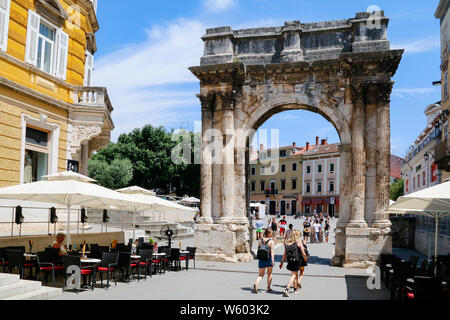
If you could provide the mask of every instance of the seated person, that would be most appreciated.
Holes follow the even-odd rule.
[[[58,233],[55,240],[52,245],[53,248],[56,248],[60,249],[58,255],[61,256],[67,255],[67,249],[63,242],[65,239],[65,234],[61,233]]]

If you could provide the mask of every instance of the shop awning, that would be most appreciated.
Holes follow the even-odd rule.
[[[311,203],[311,199],[309,199],[305,198],[307,199],[302,199],[302,200],[301,204],[304,205],[310,205]]]

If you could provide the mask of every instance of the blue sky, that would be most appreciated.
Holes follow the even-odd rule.
[[[161,125],[170,128],[192,128],[195,121],[200,121],[200,104],[195,95],[199,92],[199,81],[189,72],[188,67],[199,65],[203,50],[202,36],[206,28],[229,25],[234,29],[269,26],[282,26],[284,21],[299,20],[303,22],[313,22],[353,18],[356,12],[365,11],[371,5],[378,5],[389,19],[388,36],[392,48],[402,48],[406,50],[397,73],[394,78],[395,82],[391,104],[391,141],[392,153],[403,157],[408,147],[426,126],[426,119],[423,113],[427,105],[440,100],[440,87],[432,87],[432,81],[440,80],[440,45],[439,22],[433,15],[439,0],[379,1],[351,0],[342,1],[320,0],[222,0],[160,1],[134,0],[132,5],[124,5],[123,0],[99,0],[98,15],[100,29],[97,35],[98,50],[96,57],[94,79],[95,85],[106,86],[114,107],[113,117],[116,127],[111,137],[115,141],[118,135],[149,123],[157,126]],[[314,142],[316,136],[328,138],[329,142],[339,142],[339,138],[333,126],[319,115],[305,111],[289,111],[273,116],[260,128],[269,129],[279,129],[280,145],[288,145],[295,141],[302,146],[307,141]]]

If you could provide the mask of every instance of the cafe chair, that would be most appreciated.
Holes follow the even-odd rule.
[[[25,269],[30,269],[30,276],[32,271],[31,271],[34,266],[35,268],[35,263],[33,262],[26,262],[25,259],[24,255],[25,251],[7,249],[6,252],[8,263],[8,273],[11,273],[12,270],[18,269],[20,274],[20,279],[23,279]]]
[[[141,257],[139,261],[138,260],[139,266],[139,270],[142,266],[143,267],[145,268],[145,279],[147,279],[147,275],[150,271],[150,276],[152,276],[153,270],[153,250],[151,249],[139,249],[139,256]]]
[[[116,271],[118,267],[118,265],[119,253],[114,253],[102,252],[101,262],[97,268],[98,273],[99,271],[101,282],[102,287],[103,285],[103,273],[106,273],[107,277],[107,282],[106,289],[109,289],[110,278],[112,274],[113,275],[115,284],[117,287]]]
[[[385,278],[385,274],[388,268],[387,265],[392,265],[394,259],[394,255],[392,254],[381,254],[380,257],[380,264],[379,264],[381,275],[381,280],[384,280]]]
[[[420,301],[427,300],[434,301],[440,299],[441,293],[441,282],[439,278],[430,277],[414,276],[414,282],[413,286],[408,286],[406,294],[408,300]]]
[[[161,253],[165,253],[165,256],[162,256],[161,259],[161,270],[164,274],[165,272],[166,271],[170,271],[171,261],[171,254],[172,248],[171,248],[168,246],[164,246],[160,248],[161,252]]]
[[[186,250],[189,251],[189,255],[188,258],[189,260],[193,260],[194,262],[194,269],[195,267],[195,261],[196,249],[198,248],[194,247],[187,247]]]
[[[180,249],[178,248],[172,248],[170,254],[170,265],[173,269],[173,270],[177,271],[181,270],[181,263]]]
[[[55,285],[55,273],[56,271],[65,270],[64,266],[56,266],[51,260],[46,253],[47,252],[37,252],[36,256],[37,260],[36,265],[36,281],[39,281],[39,275],[41,272],[45,273],[45,284],[48,284],[48,280],[50,272],[52,275],[52,280],[53,288]]]
[[[130,282],[132,279],[132,271],[134,270],[138,272],[138,282],[140,279],[139,269],[137,263],[131,261],[131,253],[129,252],[119,252],[118,265],[117,269],[121,271],[121,280],[125,281],[126,282]]]
[[[93,267],[82,267],[81,264],[81,257],[79,256],[75,256],[67,255],[62,257],[62,259],[66,273],[65,271],[64,283],[63,292],[67,286],[67,271],[70,266],[75,266],[79,267],[81,272],[81,276],[83,276],[83,285],[85,285],[86,281],[86,276],[90,275],[89,276],[89,281],[91,290],[94,290],[94,280],[93,276],[95,277],[94,271],[95,271]]]
[[[8,264],[8,261],[6,253],[7,248],[0,248],[0,265],[3,269],[3,273],[7,272],[6,271],[6,268]]]
[[[393,274],[390,281],[391,300],[406,300],[406,289],[411,268],[409,261],[400,261],[400,263],[394,265]]]

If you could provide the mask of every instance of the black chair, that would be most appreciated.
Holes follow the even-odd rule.
[[[141,245],[141,249],[146,249],[151,250],[149,249],[154,250],[154,245],[149,243],[142,243]]]
[[[119,253],[114,253],[102,252],[101,262],[97,268],[97,270],[100,274],[101,284],[103,287],[103,273],[107,273],[107,282],[106,289],[109,289],[109,285],[111,273],[114,277],[115,284],[117,287],[116,271],[118,267],[118,265]]]
[[[90,256],[93,258],[98,259],[102,259],[103,252],[108,253],[110,252],[110,248],[107,246],[95,246],[91,245],[91,249],[90,252],[91,252]],[[111,251],[112,253],[112,250]]]
[[[45,251],[43,252],[37,252],[36,256],[37,260],[36,265],[36,281],[39,281],[39,274],[42,272],[46,273],[45,274],[45,283],[48,284],[48,280],[50,272],[52,275],[52,283],[54,287],[55,285],[56,271],[58,271],[65,270],[64,266],[58,266],[54,264]]]
[[[440,298],[441,290],[441,283],[440,279],[432,277],[414,276],[414,283],[413,287],[407,287],[407,296],[408,300],[420,301],[425,300],[432,300],[434,301]]]
[[[67,271],[70,266],[75,266],[79,268],[80,268],[81,276],[83,276],[83,285],[87,284],[86,283],[86,276],[89,275],[89,281],[91,290],[94,290],[95,274],[94,270],[95,271],[93,267],[82,267],[81,264],[81,257],[79,256],[75,256],[67,255],[62,257],[62,261],[64,265],[65,271],[66,269],[64,280],[64,285],[63,289],[64,291],[67,286],[67,276],[68,272]]]
[[[429,262],[428,267],[426,272],[426,276],[429,277],[433,277],[435,276],[435,272],[436,266],[434,259],[433,259]]]
[[[26,262],[25,259],[24,255],[25,251],[19,250],[15,250],[7,249],[6,252],[8,263],[8,271],[10,274],[12,270],[17,269],[19,270],[20,274],[20,278],[23,279],[25,269],[30,269],[30,278],[31,276],[32,268],[36,266],[34,262]]]
[[[417,264],[419,260],[419,256],[411,255],[409,261],[410,264],[413,271],[414,269],[414,272],[417,268]]]
[[[164,253],[166,255],[162,256],[161,257],[161,270],[164,274],[165,272],[166,271],[170,271],[171,261],[171,254],[172,248],[171,248],[168,246],[163,246],[160,253]]]
[[[51,247],[49,248],[45,248],[45,252],[50,260],[51,261],[55,264],[62,265],[63,263],[61,257],[60,255],[59,257],[60,250],[59,248],[55,248]]]
[[[131,253],[129,252],[119,252],[118,262],[117,269],[121,271],[121,280],[127,282],[131,281],[132,275],[132,271],[137,269],[138,273],[138,282],[140,278],[138,264],[131,261]]]
[[[139,261],[139,270],[141,267],[145,267],[145,279],[147,279],[147,275],[150,271],[150,276],[152,276],[154,263],[153,260],[153,250],[151,249],[139,249],[139,256],[141,257]]]
[[[188,258],[189,260],[193,260],[194,262],[194,269],[195,267],[195,261],[196,249],[198,248],[194,247],[187,247],[186,250],[189,251],[189,255]]]
[[[385,267],[384,278],[385,284],[389,289],[390,287],[391,280],[394,274],[394,269],[400,264],[402,260],[399,257],[395,256],[394,256],[391,264],[387,264]]]
[[[181,270],[181,263],[180,249],[178,248],[172,248],[170,252],[170,265],[173,269],[173,270],[177,271]]]
[[[6,266],[8,265],[8,261],[6,253],[7,248],[0,248],[0,266],[2,266],[3,270],[3,272],[6,272]]]
[[[406,289],[408,284],[407,280],[409,276],[411,271],[411,267],[409,261],[402,261],[399,263],[395,263],[394,266],[393,274],[391,278],[390,284],[391,296],[391,300],[406,300]]]

